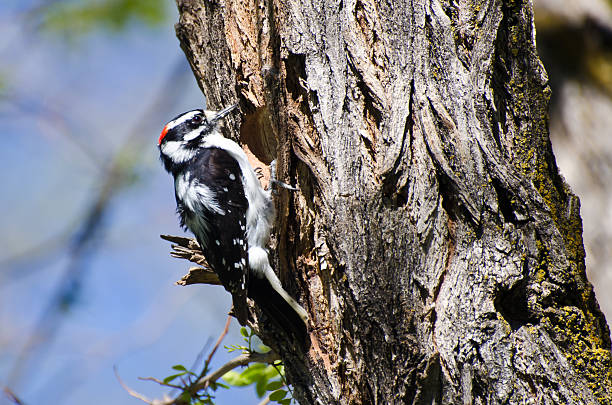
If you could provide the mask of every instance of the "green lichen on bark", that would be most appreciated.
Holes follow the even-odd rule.
[[[533,283],[541,284],[549,281],[562,287],[567,293],[556,297],[554,302],[539,309],[541,324],[561,349],[576,373],[586,379],[589,387],[602,403],[612,403],[612,360],[609,331],[586,276],[585,257],[578,197],[574,196],[558,171],[548,133],[548,112],[550,93],[546,75],[537,55],[532,39],[533,31],[531,5],[525,2],[516,1],[505,4],[502,24],[501,41],[505,40],[506,46],[497,48],[497,67],[503,69],[504,77],[503,89],[506,96],[505,129],[513,135],[507,138],[511,142],[510,152],[511,160],[519,173],[529,178],[548,208],[555,226],[562,238],[569,266],[553,266],[550,261],[549,252],[550,240],[538,240],[538,265],[530,272]]]
[[[565,349],[564,354],[577,373],[586,379],[590,388],[601,403],[610,403],[612,380],[612,359],[610,355],[610,351],[602,347],[602,341],[601,336],[597,334],[592,321],[587,318],[592,315],[574,306],[565,306],[559,309],[548,309],[542,323],[555,342]]]

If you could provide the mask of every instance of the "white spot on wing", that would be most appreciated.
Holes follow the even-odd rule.
[[[203,139],[202,147],[215,147],[220,148],[228,152],[239,164],[242,183],[245,196],[248,202],[248,207],[246,213],[246,222],[241,218],[241,228],[246,234],[246,240],[248,248],[257,247],[264,249],[269,240],[270,230],[274,215],[274,210],[269,191],[263,190],[259,181],[242,148],[235,142],[229,139],[225,138],[219,133],[213,133]],[[236,179],[236,175],[229,173],[229,179]],[[251,267],[251,255],[249,252],[249,266]],[[268,267],[267,258],[267,254],[265,254],[265,261]],[[253,258],[255,263],[261,261]]]
[[[220,215],[225,215],[225,211],[220,206],[215,197],[215,193],[210,188],[194,179],[193,180],[189,179],[188,175],[184,174],[177,177],[175,181],[175,189],[178,197],[188,209],[196,213],[205,208]]]
[[[234,174],[232,173],[230,173],[229,176],[230,180],[234,181],[235,179],[236,181],[236,178]]]

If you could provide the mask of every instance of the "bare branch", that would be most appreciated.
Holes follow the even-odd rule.
[[[184,248],[195,251],[193,253],[201,252],[200,247],[197,241],[193,238],[184,237],[180,236],[166,235],[160,235],[161,238],[170,242],[172,242]],[[198,254],[201,256],[201,253]]]
[[[24,404],[20,399],[9,387],[6,386],[2,388],[4,392],[13,403],[17,405],[22,405]]]
[[[191,267],[185,275],[179,280],[174,283],[177,285],[183,285],[181,286],[197,284],[221,285],[220,281],[215,273],[211,270],[205,268],[199,267]]]
[[[215,382],[229,371],[241,366],[244,366],[254,362],[271,364],[280,359],[280,358],[275,352],[271,351],[267,353],[252,352],[250,353],[244,353],[229,361],[219,368],[199,380],[192,388],[193,392],[197,392],[198,390],[205,389],[211,383]]]
[[[117,379],[120,384],[129,395],[142,401],[149,404],[154,404],[154,402],[143,395],[135,391],[128,386],[124,382],[121,378],[118,373],[117,367],[115,365],[113,368],[115,375]]]
[[[114,367],[115,374],[119,382],[128,394],[145,402],[151,405],[185,405],[185,400],[182,393],[187,392],[193,397],[198,391],[205,390],[225,374],[229,371],[237,367],[244,366],[254,362],[272,364],[281,358],[276,353],[272,351],[265,353],[254,352],[241,354],[207,375],[203,375],[206,371],[213,357],[225,336],[227,335],[231,321],[231,316],[228,316],[225,326],[209,355],[205,363],[204,369],[194,382],[190,383],[184,382],[184,386],[177,385],[168,383],[153,377],[139,377],[140,380],[147,381],[152,381],[160,385],[176,389],[181,390],[181,394],[174,398],[168,398],[151,400],[139,393],[133,390],[123,382],[118,374],[116,367]]]
[[[231,321],[231,316],[228,316],[227,319],[223,332],[222,332],[214,346],[206,361],[206,364],[210,364],[211,361],[216,351],[220,345],[225,336],[227,335]]]
[[[170,256],[187,260],[200,266],[190,268],[188,274],[185,275],[178,281],[174,284],[181,285],[202,284],[221,285],[220,281],[217,276],[211,268],[202,253],[200,246],[194,238],[190,238],[178,236],[166,235],[159,235],[163,239],[172,242]]]
[[[139,380],[144,381],[151,381],[163,386],[166,386],[175,389],[183,390],[183,386],[168,383],[154,377],[138,377]]]
[[[271,351],[267,353],[252,352],[250,353],[244,353],[227,362],[218,369],[201,378],[196,382],[190,386],[183,389],[193,395],[199,391],[208,388],[210,384],[215,382],[229,371],[241,366],[245,366],[252,362],[271,364],[281,359],[275,352]],[[151,401],[142,395],[134,391],[122,382],[115,369],[116,375],[124,389],[132,396],[152,405],[184,405],[184,398],[180,395],[173,399],[163,400],[155,400]],[[156,382],[161,385],[166,386],[170,385],[158,379],[150,377],[140,379]],[[217,343],[217,347],[226,333],[225,329]],[[229,325],[229,316],[226,325]]]

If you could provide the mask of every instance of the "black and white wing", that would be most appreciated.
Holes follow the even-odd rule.
[[[241,172],[238,162],[225,150],[217,148],[207,148],[199,154],[196,161],[191,166],[192,170],[175,177],[175,188],[178,208],[182,221],[195,235],[209,264],[218,276],[225,289],[232,294],[235,314],[240,323],[244,324],[248,317],[247,295],[248,273],[246,227],[246,214],[248,207],[248,202],[245,196]]]

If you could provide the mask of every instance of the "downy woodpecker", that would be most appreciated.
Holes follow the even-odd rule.
[[[176,201],[181,226],[193,232],[208,262],[219,278],[226,290],[232,294],[234,313],[240,324],[245,325],[249,315],[246,297],[251,298],[267,315],[284,327],[306,331],[307,315],[304,309],[285,291],[269,263],[267,246],[274,217],[274,207],[271,198],[272,180],[268,191],[263,189],[242,148],[235,142],[222,136],[219,130],[222,119],[238,106],[234,105],[217,112],[198,109],[182,113],[166,124],[158,140],[161,159],[166,170],[173,175]]]

